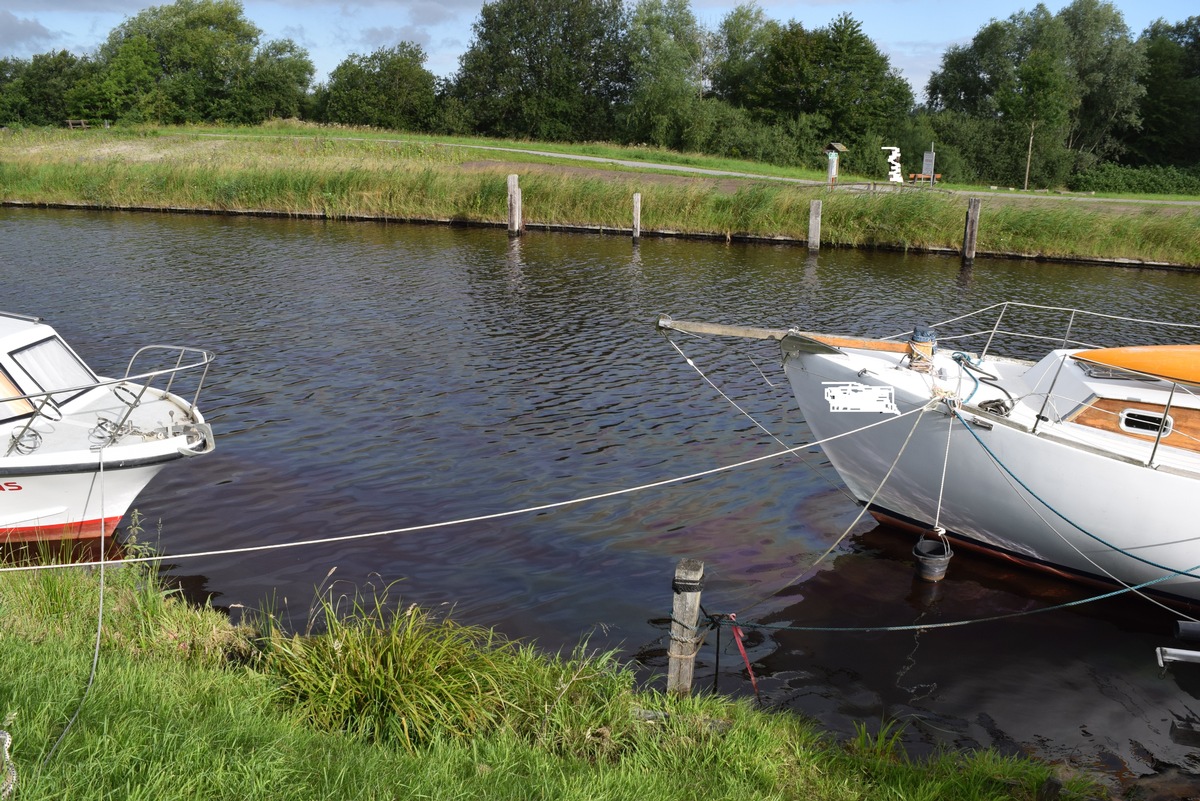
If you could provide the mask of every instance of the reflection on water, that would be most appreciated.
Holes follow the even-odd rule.
[[[1184,274],[979,260],[966,272],[952,259],[772,247],[540,234],[513,241],[495,231],[254,219],[56,212],[0,209],[5,310],[44,315],[100,372],[118,372],[132,349],[148,340],[203,346],[219,354],[202,407],[219,435],[216,453],[163,472],[137,505],[155,523],[174,575],[213,594],[215,604],[255,606],[271,596],[303,621],[317,585],[333,567],[341,589],[398,582],[392,594],[558,648],[590,635],[592,644],[652,654],[661,642],[674,562],[690,556],[706,562],[705,606],[714,611],[754,608],[745,620],[795,626],[862,626],[977,617],[1047,605],[1075,591],[958,555],[944,588],[912,585],[908,541],[871,532],[848,541],[817,571],[807,569],[857,513],[820,455],[770,460],[703,478],[514,516],[485,517],[662,481],[768,454],[808,438],[770,345],[675,339],[699,369],[746,412],[735,410],[653,329],[655,316],[888,335],[1007,299],[1193,322],[1199,277]],[[1169,721],[1197,705],[1183,666],[1159,681],[1152,647],[1169,643],[1169,620],[1150,607],[1108,605],[920,634],[821,634],[783,629],[759,632],[753,650],[771,703],[815,715],[837,731],[887,716],[909,721],[913,748],[992,745],[1140,773],[1158,770],[1158,761],[1196,769],[1191,752],[1170,742]],[[264,553],[171,559],[190,552],[400,529],[451,520],[455,525]],[[743,671],[726,653],[717,681],[722,690],[746,693]]]
[[[817,716],[839,731],[852,732],[854,721],[900,720],[907,723],[907,742],[914,751],[928,753],[941,746],[969,749],[994,747],[1008,753],[1032,753],[1077,767],[1141,773],[1155,771],[1161,762],[1195,766],[1192,749],[1172,741],[1171,724],[1195,715],[1196,698],[1182,689],[1195,673],[1189,665],[1169,679],[1159,679],[1154,648],[1170,643],[1174,617],[1143,602],[1118,598],[1039,615],[1039,610],[1089,597],[1088,590],[1005,567],[968,552],[956,552],[946,579],[936,585],[916,579],[908,541],[881,527],[858,538],[854,552],[840,558],[836,569],[804,584],[804,601],[769,616],[763,623],[775,624],[772,647],[763,660],[773,703]],[[921,625],[929,628],[897,632],[813,632],[804,627],[869,627]],[[967,627],[937,627],[982,617],[991,621]]]

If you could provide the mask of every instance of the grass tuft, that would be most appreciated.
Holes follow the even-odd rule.
[[[436,738],[464,739],[504,732],[558,754],[594,759],[613,753],[629,726],[633,676],[616,665],[614,654],[587,654],[582,647],[569,657],[543,657],[530,646],[510,642],[488,629],[464,626],[409,605],[403,612],[391,612],[386,594],[366,602],[356,598],[344,612],[326,596],[321,598],[319,614],[326,622],[325,632],[316,636],[286,635],[274,628],[266,643],[267,668],[279,678],[283,701],[311,725],[324,731],[344,731],[379,742],[397,743],[412,752]]]

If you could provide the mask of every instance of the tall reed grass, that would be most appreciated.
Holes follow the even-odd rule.
[[[582,173],[576,163],[554,165],[548,156],[471,150],[401,138],[376,138],[313,130],[222,137],[184,128],[172,131],[22,131],[0,136],[0,201],[42,204],[87,204],[104,208],[160,208],[399,220],[424,220],[501,225],[507,218],[506,175],[520,173],[526,224],[629,230],[633,193],[642,193],[642,233],[806,241],[810,203],[819,198],[823,203],[822,243],[835,246],[957,252],[962,244],[966,205],[965,196],[911,186],[880,191],[844,188],[831,192],[819,184],[797,184],[762,179],[692,178],[595,166]],[[1084,203],[1074,200],[1000,195],[984,199],[977,245],[978,253],[1034,258],[1122,260],[1200,267],[1200,206]]]

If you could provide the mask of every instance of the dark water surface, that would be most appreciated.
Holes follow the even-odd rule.
[[[1116,782],[1146,776],[1142,798],[1178,797],[1200,771],[1197,752],[1171,738],[1172,723],[1200,718],[1200,666],[1179,665],[1160,679],[1153,648],[1172,644],[1173,617],[1144,602],[1117,600],[972,626],[901,633],[808,632],[806,626],[869,627],[982,618],[1085,598],[1088,592],[959,553],[942,585],[914,583],[910,537],[863,523],[817,570],[808,569],[857,514],[821,455],[772,460],[698,479],[535,512],[480,518],[650,484],[768,454],[809,439],[771,347],[676,338],[698,368],[746,411],[744,415],[707,384],[651,325],[660,311],[685,319],[888,335],[1005,299],[1196,323],[1200,275],[982,260],[965,273],[954,259],[828,251],[811,260],[801,249],[685,242],[536,234],[511,243],[501,231],[253,219],[0,209],[0,270],[6,311],[43,315],[102,373],[119,373],[135,347],[152,342],[202,346],[219,354],[201,405],[218,435],[217,453],[166,470],[137,502],[175,577],[224,606],[260,607],[267,599],[303,623],[317,587],[333,568],[336,592],[392,585],[392,595],[558,649],[589,640],[640,658],[648,674],[663,670],[671,574],[680,557],[700,558],[706,565],[705,609],[780,628],[748,630],[765,704],[813,715],[839,734],[894,718],[905,722],[911,749],[995,747],[1107,772]],[[727,636],[699,656],[699,683],[733,693],[750,693],[746,672]],[[355,540],[256,553],[187,558],[187,553],[382,531],[465,519],[457,524]]]

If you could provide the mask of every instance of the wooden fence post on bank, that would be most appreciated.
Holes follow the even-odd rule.
[[[808,238],[807,242],[809,251],[814,252],[818,251],[820,246],[821,222],[822,208],[822,201],[818,199],[810,201],[810,211],[808,227]]]
[[[510,237],[520,236],[523,228],[521,201],[521,193],[518,175],[512,174],[507,177],[508,201],[508,233]]]
[[[968,266],[972,264],[975,257],[981,202],[981,198],[969,198],[962,251],[962,263]]]
[[[639,241],[641,229],[641,193],[634,193],[632,204],[632,238],[635,243]]]
[[[674,597],[671,622],[670,640],[668,652],[669,662],[667,682],[667,692],[685,695],[690,693],[696,654],[700,646],[700,637],[698,628],[700,601],[704,570],[703,562],[692,559],[682,559],[677,566],[672,587]]]

